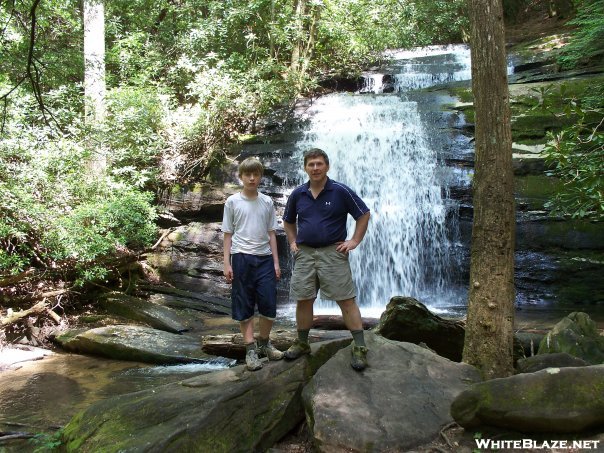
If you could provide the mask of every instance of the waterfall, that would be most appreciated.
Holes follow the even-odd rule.
[[[379,316],[392,296],[398,295],[415,297],[435,311],[442,305],[456,305],[452,278],[455,268],[454,234],[450,231],[452,222],[448,221],[447,214],[457,209],[444,196],[447,190],[437,149],[430,145],[429,134],[435,134],[423,122],[416,102],[405,95],[408,90],[456,80],[468,80],[470,76],[469,52],[465,46],[424,48],[419,55],[406,52],[392,53],[395,60],[387,69],[395,85],[394,93],[382,95],[381,76],[373,74],[366,77],[366,85],[361,94],[339,93],[321,97],[309,108],[304,137],[296,143],[298,166],[302,168],[302,152],[315,146],[326,151],[330,158],[330,177],[351,187],[366,202],[372,213],[368,231],[360,247],[350,253],[351,266],[358,289],[357,299],[363,316]],[[315,313],[340,313],[337,304],[319,299],[315,304]],[[300,171],[298,183],[308,180],[306,174]],[[355,222],[349,217],[349,238]]]
[[[441,187],[435,178],[437,161],[435,151],[428,146],[415,102],[404,101],[399,96],[364,96],[335,94],[321,98],[312,108],[312,119],[304,140],[297,144],[301,152],[311,147],[323,148],[330,157],[330,177],[348,185],[366,202],[372,212],[370,225],[362,245],[350,255],[351,265],[359,291],[358,301],[364,313],[375,312],[379,315],[390,298],[395,295],[413,296],[436,304],[439,294],[446,285],[449,248],[445,226],[445,207],[441,195]],[[334,303],[324,304],[318,301],[315,308],[334,307]],[[348,228],[350,233],[354,228],[354,221],[350,218]]]

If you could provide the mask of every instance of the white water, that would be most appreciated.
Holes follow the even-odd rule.
[[[422,122],[416,103],[405,99],[408,90],[453,80],[467,80],[470,76],[469,51],[463,45],[423,49],[394,56],[405,60],[393,65],[400,73],[394,75],[396,89],[394,94],[333,94],[318,99],[308,111],[309,124],[304,139],[297,143],[299,166],[302,167],[302,152],[314,146],[326,151],[330,158],[330,177],[349,186],[358,193],[371,210],[371,219],[367,234],[360,247],[351,252],[351,264],[358,291],[357,299],[363,316],[379,317],[391,297],[397,295],[415,297],[436,312],[445,305],[452,305],[453,293],[451,274],[455,261],[452,257],[454,246],[448,237],[446,223],[447,205],[441,194],[447,189],[438,177],[440,173],[437,151],[429,146],[427,134],[431,133]],[[340,313],[337,304],[319,299],[315,304],[315,313]],[[381,77],[367,77],[367,86],[377,93],[381,93]],[[420,60],[414,62],[411,58],[447,54],[438,61]],[[348,228],[350,237],[354,228],[354,222],[350,217]],[[301,171],[298,183],[305,181],[307,176]]]
[[[390,298],[395,295],[413,296],[436,305],[447,281],[447,267],[449,248],[445,228],[445,208],[441,195],[441,187],[435,179],[437,161],[435,151],[427,146],[425,131],[420,121],[416,103],[403,101],[399,96],[385,96],[336,94],[321,98],[312,108],[312,122],[304,140],[298,144],[301,151],[313,147],[324,149],[330,157],[330,177],[348,185],[359,194],[371,210],[371,222],[364,240],[359,248],[351,253],[350,261],[359,291],[358,301],[365,316],[381,312]],[[316,301],[317,312],[338,310],[335,304]],[[349,219],[349,236],[354,229],[354,221]]]

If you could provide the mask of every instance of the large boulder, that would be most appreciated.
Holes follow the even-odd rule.
[[[350,365],[350,346],[341,350],[316,373],[304,390],[302,394],[313,439],[318,451],[329,452],[405,451],[436,438],[443,427],[452,421],[448,410],[454,398],[471,384],[480,380],[479,372],[470,365],[453,362],[417,345],[389,340],[368,332],[366,336],[369,365],[363,372],[354,371]]]
[[[98,402],[76,415],[64,429],[63,438],[65,449],[70,452],[112,452],[125,451],[148,452],[205,452],[220,453],[264,451],[290,431],[305,418],[300,394],[309,377],[346,342],[333,341],[312,344],[312,355],[296,361],[270,362],[257,372],[250,372],[240,366],[139,392],[115,397]]]
[[[227,365],[233,365],[236,361],[206,354],[202,351],[201,338],[193,336],[179,335],[142,326],[117,325],[81,331],[77,330],[68,331],[54,338],[55,343],[67,351],[88,354],[99,355],[107,358],[161,364],[192,363],[221,363]]]
[[[100,305],[110,313],[135,321],[140,321],[156,329],[162,330],[173,333],[180,333],[190,329],[184,323],[185,320],[176,312],[170,308],[119,292],[111,292],[102,296],[100,300]]]
[[[519,373],[533,373],[548,368],[555,368],[588,366],[588,363],[581,359],[573,356],[567,353],[552,353],[550,354],[541,354],[518,360],[516,367],[516,371]]]
[[[541,432],[576,433],[604,425],[604,365],[593,366],[562,368],[550,368],[534,373],[520,374],[506,378],[495,379],[475,384],[456,398],[451,407],[451,413],[456,422],[467,429],[482,425],[488,425],[523,432]]]
[[[455,361],[461,361],[465,331],[463,322],[454,320],[447,320],[432,313],[420,302],[410,297],[395,296],[391,298],[380,319],[376,332],[386,338],[393,340],[418,344],[423,343],[440,355]]]
[[[446,319],[432,313],[420,302],[410,297],[394,296],[389,302],[380,319],[379,324],[376,329],[376,333],[393,340],[418,344],[424,344],[440,355],[454,361],[462,361],[465,333],[465,325],[464,321]],[[515,361],[526,356],[522,343],[514,336],[513,356]]]
[[[538,354],[544,354],[558,352],[565,352],[582,359],[591,364],[600,364],[604,363],[604,338],[599,333],[595,323],[585,312],[573,312],[556,324],[548,334],[542,340],[539,347]]]

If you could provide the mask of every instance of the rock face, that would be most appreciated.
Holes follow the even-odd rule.
[[[225,283],[223,276],[221,222],[207,223],[192,222],[186,225],[176,228],[165,237],[154,252],[147,254],[147,262],[156,269],[162,280],[173,285],[177,288],[197,293],[210,293],[214,296],[226,299],[230,298],[230,286]]]
[[[126,451],[149,452],[205,452],[220,453],[265,451],[303,420],[304,414],[300,394],[309,377],[345,343],[333,341],[313,344],[312,356],[291,362],[286,361],[272,362],[253,373],[240,366],[148,390],[103,400],[75,416],[65,428],[63,438],[66,450],[72,452],[111,452]]]
[[[543,354],[555,352],[566,352],[573,356],[578,357],[591,364],[599,364],[604,363],[604,337],[600,336],[596,325],[586,313],[580,312],[573,312],[559,322],[545,337],[541,342],[539,347],[538,354]]]
[[[456,422],[466,428],[487,425],[511,429],[522,432],[580,432],[604,424],[604,365],[572,368],[550,368],[535,373],[519,374],[511,377],[491,380],[475,384],[456,398],[451,407],[451,413]]]
[[[350,346],[341,350],[325,365],[321,367],[304,390],[302,394],[307,413],[307,419],[316,448],[322,452],[408,451],[415,446],[433,440],[444,426],[450,422],[449,407],[454,398],[470,384],[480,380],[478,371],[471,366],[450,361],[414,344],[397,342],[369,333],[367,337],[369,367],[362,372],[355,372],[350,365]]]
[[[447,320],[431,313],[425,306],[415,299],[408,297],[396,297],[391,299],[381,317],[376,332],[386,338],[393,340],[418,344],[422,342],[440,355],[455,361],[461,361],[465,330],[462,322]]]
[[[70,331],[55,338],[55,342],[68,351],[86,354],[98,355],[109,358],[159,364],[196,363],[216,362],[228,365],[233,365],[235,361],[202,353],[201,338],[178,335],[146,327],[136,326],[119,325],[93,329],[82,332]]]

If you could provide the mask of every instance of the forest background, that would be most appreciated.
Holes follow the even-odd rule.
[[[467,41],[469,26],[465,0],[162,0],[117,0],[104,4],[106,111],[100,121],[86,115],[83,12],[87,2],[4,0],[0,7],[0,303],[25,308],[32,303],[31,293],[50,291],[77,294],[90,285],[105,285],[116,276],[116,257],[134,256],[157,239],[157,202],[159,194],[179,184],[212,180],[212,169],[224,165],[230,148],[256,132],[263,119],[275,109],[292,109],[298,99],[320,93],[322,80],[359,75],[363,68],[383,62],[383,50]],[[556,94],[575,123],[553,135],[547,150],[554,175],[564,180],[563,191],[551,201],[552,214],[601,220],[604,216],[604,151],[603,110],[604,86],[595,86],[581,97]],[[503,0],[505,19],[510,24],[529,19],[544,7],[552,14],[570,10],[564,30],[569,36],[556,62],[560,69],[569,69],[604,60],[604,0]],[[536,99],[535,108],[548,108],[546,95]]]

